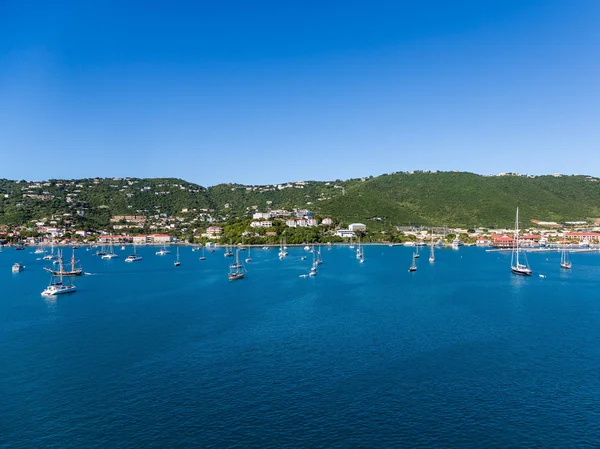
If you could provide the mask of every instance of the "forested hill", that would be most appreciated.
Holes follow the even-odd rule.
[[[223,184],[207,188],[178,179],[143,179],[127,178],[60,180],[37,182],[0,180],[0,224],[19,224],[48,215],[83,212],[81,220],[96,226],[104,226],[113,215],[159,214],[179,215],[187,208],[186,214],[209,214],[219,221],[250,216],[251,212],[280,208],[299,208],[313,210],[317,216],[336,218],[342,223],[359,221],[376,225],[402,225],[409,224],[470,226],[510,226],[514,221],[516,207],[520,206],[521,220],[564,221],[589,220],[600,216],[600,184],[597,178],[582,176],[484,176],[462,172],[415,172],[383,175],[376,177],[327,182],[305,181],[279,185],[247,186],[236,184]]]

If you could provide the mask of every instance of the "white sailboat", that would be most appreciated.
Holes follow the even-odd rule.
[[[231,241],[230,239],[230,244],[225,247],[224,257],[233,257],[232,246]],[[231,245],[231,249],[230,247]]]
[[[417,270],[415,254],[414,252],[412,258],[412,263],[408,271],[411,272],[415,272]]]
[[[43,255],[43,260],[52,260],[55,258],[54,253],[54,242],[52,242],[51,245],[51,253],[44,256]]]
[[[74,284],[69,284],[65,285],[63,282],[63,275],[61,274],[58,275],[52,274],[50,283],[47,288],[43,290],[41,294],[44,296],[55,296],[61,294],[71,293],[76,291],[76,288]],[[59,273],[64,271],[62,264],[62,258],[59,258],[60,263],[59,264],[60,268]]]
[[[433,236],[433,230],[431,230],[431,238],[430,249],[430,253],[429,262],[432,263],[435,261],[434,248],[435,246]]]
[[[251,250],[249,246],[248,249],[248,254],[246,259],[245,260],[247,263],[252,262],[251,254]]]
[[[358,241],[358,246],[356,252],[356,257],[359,261],[359,263],[364,263],[364,249],[362,245],[361,244],[360,237]]]
[[[519,275],[527,276],[531,276],[532,272],[528,265],[526,255],[524,252],[521,257],[521,249],[519,243],[519,211],[517,207],[515,227],[514,241],[514,245],[511,258],[511,269],[512,273]],[[520,263],[522,259],[525,263]]]
[[[419,249],[420,243],[418,240],[415,244],[415,248],[414,257],[415,259],[420,257],[419,253]]]
[[[285,241],[283,238],[280,242],[280,250],[278,254],[280,260],[284,259],[288,254],[287,249],[287,248],[285,245]]]
[[[114,253],[113,249],[113,245],[112,240],[109,247],[110,248],[109,251],[101,256],[102,259],[108,259],[117,258],[119,257],[118,254]]]
[[[161,256],[166,255],[170,253],[170,251],[166,249],[166,246],[163,242],[162,248],[154,254]]]
[[[309,273],[309,277],[310,275],[312,277],[317,275],[317,267],[318,265],[316,257],[316,252],[313,251],[313,263]]]
[[[200,258],[198,259],[201,260],[206,260],[205,252],[205,248],[203,245],[202,250],[202,254]]]
[[[140,261],[142,260],[142,257],[137,255],[136,250],[136,246],[134,243],[133,248],[134,252],[133,254],[128,256],[125,260],[125,262],[129,262],[128,263]]]
[[[349,247],[350,249],[354,249],[355,247],[353,243],[352,236],[350,236],[350,242]]]
[[[174,266],[178,267],[179,265],[180,267],[179,254],[179,248],[177,245],[176,252],[176,261],[174,262]]]
[[[564,269],[571,269],[572,267],[572,263],[568,260],[566,246],[567,246],[566,237],[563,237],[563,242],[561,258],[560,267]]]

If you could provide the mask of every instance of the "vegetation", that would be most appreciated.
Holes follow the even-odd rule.
[[[116,215],[133,215],[178,217],[179,222],[192,223],[195,228],[205,228],[209,222],[226,223],[224,239],[233,238],[248,228],[252,212],[273,209],[310,209],[318,218],[331,217],[343,228],[352,222],[363,222],[374,232],[385,231],[390,240],[401,239],[401,235],[390,233],[394,225],[405,225],[485,227],[509,227],[513,224],[516,206],[520,207],[522,224],[534,219],[559,222],[591,219],[600,216],[600,184],[596,178],[581,176],[484,176],[461,172],[417,172],[388,174],[376,177],[327,182],[309,181],[278,186],[244,186],[236,184],[223,184],[207,188],[178,179],[103,179],[53,180],[37,183],[0,179],[0,224],[25,224],[43,217],[66,216],[77,227],[83,229],[98,229],[108,226],[110,218]],[[288,243],[301,243],[317,237],[315,229],[289,229],[280,224],[274,229],[280,236],[285,229]],[[180,232],[190,238],[194,234],[190,228]],[[145,227],[137,232],[149,232]]]

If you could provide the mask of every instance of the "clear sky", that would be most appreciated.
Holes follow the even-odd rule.
[[[283,181],[340,179],[415,169],[464,170],[485,174],[511,171],[534,174],[559,172],[600,175],[600,0],[410,0],[196,1],[54,1],[0,0],[0,177],[32,180],[102,176],[178,177],[208,186],[223,182],[263,184]]]

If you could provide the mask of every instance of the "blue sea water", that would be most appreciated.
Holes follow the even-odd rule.
[[[415,273],[408,273],[412,248],[367,245],[364,264],[360,265],[348,247],[323,248],[323,263],[316,278],[299,278],[308,271],[312,260],[302,248],[291,248],[287,260],[277,260],[277,249],[254,249],[245,280],[227,281],[229,259],[219,250],[204,261],[188,247],[180,249],[181,267],[173,267],[174,253],[160,258],[151,246],[137,250],[143,262],[124,264],[129,247],[119,259],[101,260],[82,248],[76,251],[88,275],[76,279],[78,292],[48,300],[39,295],[50,279],[37,255],[5,249],[0,258],[0,446],[13,448],[52,447],[435,447],[577,447],[600,445],[600,253],[574,253],[572,271],[560,270],[558,253],[529,254],[534,276],[525,279],[509,273],[510,253],[487,253],[480,248],[439,249],[432,265],[425,250]],[[10,267],[17,260],[27,265],[24,272],[12,275]]]

